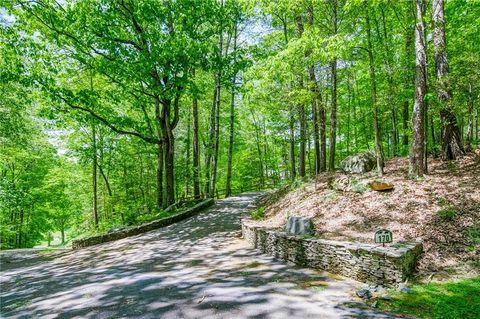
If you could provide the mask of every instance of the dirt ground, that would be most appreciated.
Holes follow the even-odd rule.
[[[319,237],[333,239],[373,242],[374,233],[377,229],[386,228],[393,232],[394,241],[407,240],[419,240],[423,242],[425,253],[419,264],[419,276],[431,278],[433,273],[437,278],[466,274],[475,276],[480,275],[480,156],[472,153],[457,161],[447,163],[437,159],[430,158],[428,164],[430,174],[419,180],[408,179],[408,158],[395,158],[386,162],[385,175],[380,179],[374,171],[361,175],[348,175],[338,172],[319,175],[316,181],[310,181],[293,190],[285,189],[278,191],[265,200],[265,218],[257,222],[261,225],[272,227],[282,227],[289,215],[313,217]],[[367,184],[375,180],[393,184],[394,190],[387,192],[377,192],[370,189]]]

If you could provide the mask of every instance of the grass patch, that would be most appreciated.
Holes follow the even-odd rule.
[[[256,268],[262,265],[260,264],[262,263],[256,262],[258,261],[254,261],[244,266],[244,268]]]
[[[466,229],[466,234],[467,238],[471,241],[473,245],[480,245],[480,228],[473,226],[470,227]]]
[[[454,207],[450,206],[448,206],[437,211],[437,215],[442,219],[447,220],[452,220],[456,217],[457,213]]]
[[[413,293],[409,294],[394,293],[394,302],[379,301],[379,307],[384,310],[399,314],[410,315],[421,318],[444,319],[455,319],[459,318],[466,319],[470,319],[479,318],[480,300],[480,278],[472,278],[459,281],[440,283],[433,283],[422,285],[413,285]]]
[[[17,301],[10,305],[5,307],[9,310],[19,310],[26,307],[30,306],[32,303],[32,301],[30,300],[20,300],[22,301]]]
[[[325,281],[319,280],[304,280],[306,281],[301,281],[297,283],[297,286],[302,289],[308,289],[312,290],[317,291],[325,290],[325,287],[329,286],[327,285],[329,284]]]
[[[254,220],[259,220],[263,218],[265,214],[265,207],[260,207],[251,212],[250,217]]]

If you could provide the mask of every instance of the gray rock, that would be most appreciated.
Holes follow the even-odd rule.
[[[391,296],[389,295],[383,295],[382,298],[383,300],[388,301],[392,301],[395,299]]]
[[[369,191],[370,189],[368,185],[368,181],[364,181],[358,180],[355,178],[347,176],[348,177],[342,177],[334,179],[331,182],[330,187],[335,190],[346,192],[350,192],[363,193]]]
[[[346,173],[363,173],[368,172],[372,170],[376,167],[376,159],[374,155],[370,152],[361,153],[356,155],[350,156],[343,160],[340,164],[340,168]]]
[[[298,235],[313,235],[315,234],[315,230],[314,225],[311,218],[290,216],[287,221],[286,227],[285,231],[289,234]]]
[[[398,287],[398,290],[399,292],[409,294],[407,293],[412,293],[413,291],[410,287],[409,289],[405,283],[400,283]]]
[[[127,229],[127,227],[112,227],[108,232],[108,233],[112,233],[122,231]]]
[[[399,290],[401,293],[405,293],[408,294],[413,292],[413,290],[411,288],[405,287]]]
[[[364,299],[368,299],[372,298],[372,293],[369,289],[365,288],[363,288],[357,291],[356,290],[356,295],[361,298]]]
[[[375,290],[376,292],[377,293],[381,295],[386,293],[386,289],[382,286],[378,285],[380,286],[377,286]]]

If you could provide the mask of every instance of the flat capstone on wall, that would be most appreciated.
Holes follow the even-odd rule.
[[[297,236],[288,234],[279,229],[266,228],[257,226],[249,219],[243,219],[242,224],[242,236],[253,247],[258,249],[262,252],[280,259],[294,263],[300,266],[322,269],[332,273],[339,274],[363,282],[391,287],[405,280],[413,274],[418,259],[424,250],[421,242],[400,242],[385,247],[371,244],[337,241]]]

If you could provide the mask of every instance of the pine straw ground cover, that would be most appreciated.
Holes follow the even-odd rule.
[[[261,226],[282,227],[289,215],[313,217],[318,234],[322,238],[368,242],[373,242],[374,232],[380,228],[390,229],[394,235],[394,241],[405,240],[421,240],[424,244],[425,253],[419,264],[419,277],[430,278],[434,273],[437,278],[468,275],[475,276],[480,275],[480,157],[473,153],[457,161],[451,162],[444,162],[438,159],[429,158],[429,175],[419,180],[408,179],[408,158],[394,158],[386,163],[385,174],[380,180],[373,171],[362,175],[348,175],[338,172],[319,175],[316,180],[305,183],[294,189],[283,189],[264,199],[260,205],[265,206],[264,218],[256,222]],[[376,180],[394,184],[394,190],[389,192],[374,192],[366,184]]]

